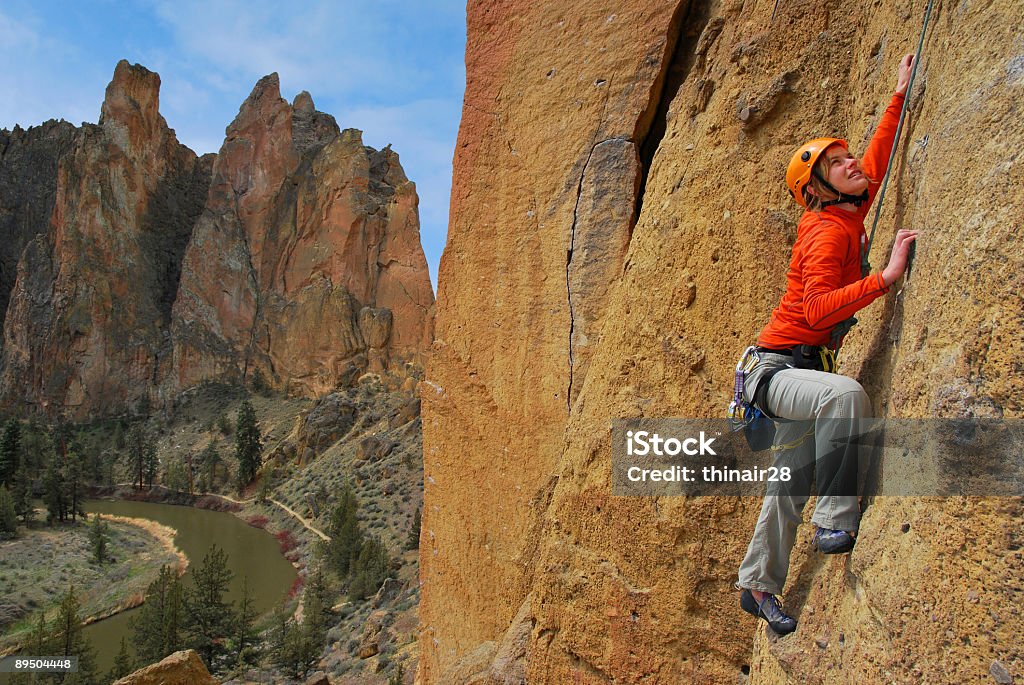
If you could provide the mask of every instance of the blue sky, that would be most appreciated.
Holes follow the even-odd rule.
[[[282,3],[259,0],[160,0],[63,2],[4,0],[0,13],[0,128],[35,125],[51,118],[97,122],[104,91],[118,60],[123,58],[160,73],[162,113],[181,141],[199,153],[218,151],[224,131],[259,78],[274,71],[280,75],[282,96],[290,101],[299,91],[309,90],[318,109],[334,115],[341,127],[362,129],[365,143],[379,149],[390,143],[419,192],[422,242],[435,288],[439,261],[446,237],[452,159],[464,88],[465,0],[347,0]]]

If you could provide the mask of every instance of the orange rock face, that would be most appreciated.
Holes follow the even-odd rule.
[[[617,417],[724,416],[736,362],[781,296],[798,211],[781,182],[787,160],[799,142],[818,135],[843,135],[860,154],[894,88],[897,62],[915,44],[925,3],[891,8],[855,2],[826,7],[780,3],[774,22],[771,3],[562,3],[509,0],[468,6],[467,92],[455,161],[450,233],[439,276],[437,335],[422,392],[425,496],[421,543],[421,682],[428,683],[511,682],[548,683],[959,683],[1024,672],[1018,637],[1024,628],[1013,590],[1024,582],[1020,535],[1024,515],[1017,500],[868,498],[857,548],[849,557],[822,558],[797,545],[786,602],[802,621],[797,634],[775,641],[739,610],[733,586],[761,501],[732,498],[618,498],[610,495],[610,424]],[[866,310],[844,348],[841,371],[862,380],[879,416],[1000,416],[1019,420],[1022,413],[1020,274],[1024,272],[1012,215],[1019,214],[1021,170],[1012,154],[1024,140],[1024,129],[1012,114],[1024,76],[1011,2],[936,10],[873,255],[876,267],[883,263],[896,226],[923,228],[911,283],[897,302],[895,292]]]
[[[623,268],[641,176],[639,145],[653,116],[650,101],[664,77],[674,7],[591,3],[571,8],[526,1],[471,3],[468,9],[467,89],[455,160],[449,240],[441,263],[436,338],[422,395],[424,410],[425,507],[421,555],[421,676],[431,683],[483,641],[499,641],[535,581],[551,497],[557,484],[570,401],[582,390],[610,288]]]

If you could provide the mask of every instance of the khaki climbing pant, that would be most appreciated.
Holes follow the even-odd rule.
[[[778,418],[772,453],[772,466],[790,469],[791,480],[769,484],[751,541],[739,571],[738,587],[781,595],[787,577],[791,551],[813,481],[816,485],[817,496],[812,522],[822,528],[857,532],[860,517],[857,483],[860,452],[869,448],[859,441],[871,411],[870,399],[857,381],[838,374],[806,369],[786,368],[772,377],[765,401],[770,412]],[[760,360],[747,376],[744,398],[750,403],[759,380],[770,369],[791,366],[792,357],[759,351]]]

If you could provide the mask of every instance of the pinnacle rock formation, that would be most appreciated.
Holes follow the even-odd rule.
[[[41,233],[45,233],[56,199],[58,162],[73,146],[77,138],[77,129],[67,122],[50,120],[39,126],[25,130],[16,125],[11,132],[0,131],[0,226],[0,235],[5,236],[0,246],[0,312],[6,312],[15,281],[18,261],[27,244]]]
[[[303,394],[324,394],[354,369],[380,371],[407,361],[417,361],[430,342],[433,296],[419,239],[416,192],[389,147],[379,152],[364,146],[357,130],[340,131],[332,117],[316,111],[309,93],[301,93],[290,106],[280,95],[276,73],[260,80],[230,126],[214,166],[209,198],[185,256],[180,290],[174,308],[174,380],[181,389],[208,377],[242,377],[259,370],[272,384]]]
[[[424,440],[419,683],[735,683],[783,685],[850,682],[963,683],[1024,675],[1020,586],[1024,583],[1024,514],[1019,499],[869,497],[853,555],[821,558],[798,545],[792,559],[787,605],[801,620],[797,633],[775,640],[739,609],[733,583],[761,504],[759,498],[613,498],[609,428],[616,417],[724,417],[738,356],[752,342],[781,295],[798,213],[781,180],[790,154],[803,141],[814,136],[846,136],[861,154],[895,86],[897,62],[915,48],[925,1],[883,6],[867,2],[777,3],[741,2],[592,2],[567,5],[544,0],[469,2],[466,95],[456,151],[448,243],[440,267],[435,340],[421,392]],[[1019,420],[1024,412],[1020,226],[1024,125],[1018,114],[1024,71],[1015,2],[936,4],[872,259],[879,266],[898,226],[922,228],[912,280],[898,300],[895,292],[866,310],[843,348],[841,371],[862,381],[879,416],[904,418],[992,416]]]
[[[83,124],[58,162],[52,211],[21,253],[5,316],[0,385],[6,404],[16,408],[34,407],[81,416],[111,413],[148,399],[149,391],[170,351],[166,335],[177,285],[181,257],[202,204],[210,172],[196,154],[178,142],[158,110],[159,75],[123,61],[118,64],[104,100],[99,125]]]

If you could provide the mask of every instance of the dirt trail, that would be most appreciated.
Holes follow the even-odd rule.
[[[272,498],[267,498],[267,500],[277,506],[299,522],[308,530],[316,535],[325,541],[330,542],[331,538],[323,532],[312,525],[309,520],[303,517],[298,513],[283,503]],[[256,501],[255,497],[242,500],[236,499],[228,495],[216,493],[202,492],[193,494],[196,497],[216,497],[241,506],[252,503]],[[133,487],[134,483],[120,483],[117,486]],[[158,488],[170,491],[163,486],[156,485],[152,488]]]

